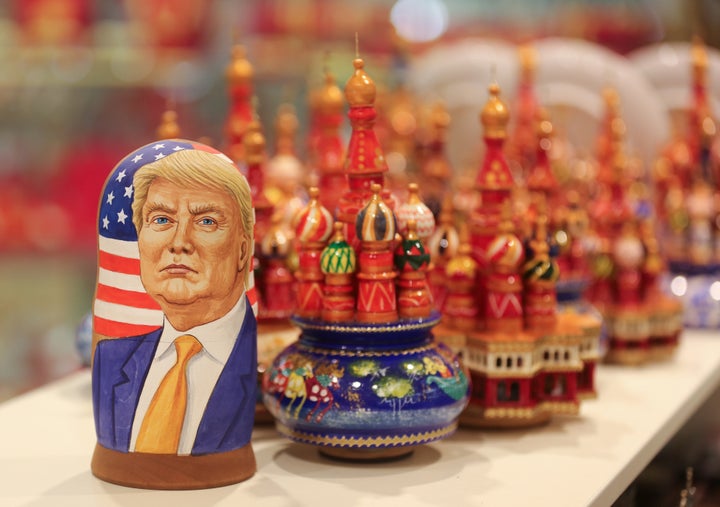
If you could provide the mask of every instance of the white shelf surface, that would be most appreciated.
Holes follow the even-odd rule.
[[[201,491],[152,491],[126,488],[102,482],[91,474],[89,466],[95,441],[88,371],[83,371],[0,405],[0,507],[118,506],[122,507],[249,506],[394,506],[454,505],[459,506],[606,506],[611,504],[720,383],[720,333],[713,331],[686,331],[676,355],[670,362],[635,368],[600,365],[597,377],[600,399],[585,401],[577,418],[558,418],[539,428],[505,431],[463,430],[443,441],[417,448],[409,458],[385,463],[348,463],[323,458],[314,448],[290,442],[268,427],[257,428],[252,439],[259,470],[252,479],[237,485]]]

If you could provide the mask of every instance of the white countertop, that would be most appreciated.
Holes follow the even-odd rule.
[[[511,506],[606,506],[611,504],[720,383],[720,334],[716,331],[685,331],[677,354],[670,362],[635,368],[601,365],[598,370],[599,399],[583,402],[579,417],[554,419],[550,424],[538,428],[506,431],[462,430],[445,440],[417,448],[410,457],[394,462],[357,464],[330,460],[319,455],[316,449],[289,442],[269,427],[257,428],[252,439],[259,470],[252,479],[237,485],[202,491],[151,491],[126,488],[102,482],[91,475],[89,465],[95,441],[90,393],[90,373],[86,370],[0,405],[0,506],[60,507],[109,506],[133,507],[236,506],[382,506],[467,505],[500,507]]]

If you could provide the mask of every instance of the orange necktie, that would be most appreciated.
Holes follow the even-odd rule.
[[[165,454],[176,454],[186,411],[187,399],[187,388],[186,365],[193,356],[202,350],[202,346],[194,336],[184,335],[177,338],[174,342],[177,355],[177,360],[174,366],[170,369],[162,380],[152,400],[143,420],[134,449],[138,452]]]

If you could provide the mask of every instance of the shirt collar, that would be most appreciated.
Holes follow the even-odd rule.
[[[166,353],[177,337],[187,334],[192,335],[202,344],[204,351],[217,361],[223,364],[227,361],[242,326],[244,320],[246,308],[246,297],[243,295],[229,312],[218,319],[195,327],[183,332],[174,329],[171,323],[165,318],[158,348],[161,356]]]

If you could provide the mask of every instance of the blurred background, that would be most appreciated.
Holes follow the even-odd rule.
[[[414,63],[438,49],[478,39],[514,44],[552,37],[588,41],[622,56],[662,42],[687,41],[698,34],[709,47],[720,47],[720,0],[369,0],[23,0],[0,2],[0,347],[0,402],[83,367],[75,346],[75,331],[91,308],[96,272],[96,219],[99,192],[109,171],[126,153],[155,139],[164,109],[175,108],[182,137],[205,140],[223,150],[229,102],[225,71],[234,43],[243,44],[252,63],[258,114],[265,127],[269,150],[274,146],[273,120],[280,103],[293,103],[299,119],[298,140],[307,135],[309,90],[322,82],[322,68],[332,70],[341,86],[352,72],[356,32],[366,67],[380,87],[393,88],[407,82],[422,89],[424,76],[412,71]],[[477,89],[478,105],[488,97],[484,88]],[[461,154],[454,154],[457,164],[473,164]],[[305,143],[297,142],[298,157],[305,157]],[[449,145],[468,144],[461,138],[451,139]],[[469,113],[476,124],[479,107]]]

